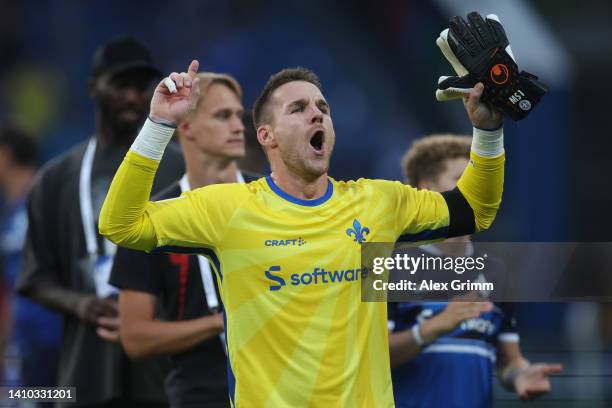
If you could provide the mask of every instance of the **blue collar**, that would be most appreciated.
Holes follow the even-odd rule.
[[[316,199],[311,200],[301,199],[293,196],[285,192],[278,187],[273,180],[271,176],[267,176],[266,180],[272,191],[282,198],[292,203],[304,206],[317,206],[324,203],[330,199],[333,193],[333,185],[328,178],[328,185],[327,190],[324,195]]]

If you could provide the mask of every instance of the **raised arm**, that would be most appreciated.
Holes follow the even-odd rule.
[[[493,221],[501,202],[504,177],[504,165],[505,157],[503,143],[502,115],[499,111],[479,101],[485,87],[479,82],[464,100],[465,109],[474,127],[474,132],[470,157],[470,161],[459,180],[455,189],[442,193],[448,206],[450,219],[448,237],[466,235],[488,229]]]
[[[159,244],[150,214],[155,204],[148,202],[154,177],[166,146],[171,138],[177,123],[195,106],[199,95],[199,80],[196,76],[199,64],[195,59],[190,65],[187,72],[171,74],[157,85],[151,101],[150,115],[119,168],[114,178],[102,208],[99,221],[100,233],[116,244],[134,249],[151,250]]]

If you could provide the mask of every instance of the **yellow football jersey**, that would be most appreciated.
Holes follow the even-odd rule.
[[[226,316],[226,335],[230,365],[230,392],[235,407],[297,407],[308,406],[331,407],[391,407],[393,402],[388,352],[386,303],[361,302],[360,280],[361,274],[360,244],[367,241],[394,242],[401,234],[438,233],[443,235],[449,220],[447,205],[440,194],[415,189],[397,182],[362,180],[344,183],[329,179],[327,193],[318,200],[301,200],[284,193],[268,176],[248,184],[220,184],[185,193],[183,198],[156,204],[147,209],[160,246],[167,250],[203,253],[210,257],[218,275]]]
[[[414,241],[438,239],[448,236],[449,210],[442,194],[413,188],[397,182],[362,179],[345,183],[329,179],[326,194],[317,200],[302,200],[286,194],[268,177],[246,184],[218,184],[184,193],[180,198],[147,203],[149,185],[158,163],[130,151],[116,176],[103,208],[100,224],[104,234],[120,244],[135,248],[200,253],[209,257],[217,275],[225,310],[230,398],[234,407],[390,407],[394,405],[390,372],[386,302],[361,302],[361,245],[366,242],[395,242],[399,237]],[[503,180],[503,162],[502,158],[481,161],[494,170],[489,184],[499,190],[499,198],[494,194],[498,207]]]

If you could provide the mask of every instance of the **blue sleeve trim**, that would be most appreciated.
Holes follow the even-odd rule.
[[[172,125],[168,123],[159,122],[152,119],[151,116],[148,116],[148,119],[152,122],[156,124],[158,124],[172,129],[176,129],[177,127],[176,125]]]

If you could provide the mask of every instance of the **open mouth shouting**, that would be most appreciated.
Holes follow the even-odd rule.
[[[316,156],[322,156],[326,153],[325,133],[323,130],[319,129],[312,134],[310,138],[310,144]]]

